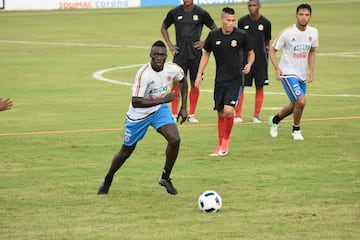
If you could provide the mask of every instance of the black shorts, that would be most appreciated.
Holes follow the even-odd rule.
[[[194,59],[187,59],[177,58],[175,54],[175,56],[173,62],[179,65],[183,70],[185,75],[187,76],[189,72],[189,75],[190,81],[195,82],[198,70],[199,65],[200,63],[201,55]]]
[[[236,105],[242,90],[242,81],[238,80],[240,81],[235,81],[225,85],[223,84],[216,84],[215,82],[214,97],[214,110],[220,110],[224,109],[224,105],[235,107]]]
[[[252,86],[253,82],[253,78],[255,81],[255,86],[258,87],[263,87],[264,85],[268,85],[268,66],[266,65],[262,65],[258,66],[252,66],[251,70],[249,74],[245,75],[244,85],[247,86]]]

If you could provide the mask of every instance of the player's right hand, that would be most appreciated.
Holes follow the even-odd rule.
[[[179,114],[178,112],[177,120],[176,118],[177,122],[178,122],[180,118],[180,124],[182,124],[186,121],[188,117],[188,113],[186,109],[180,109]]]
[[[196,80],[195,81],[194,86],[197,88],[199,88],[202,82],[202,76],[197,76]]]

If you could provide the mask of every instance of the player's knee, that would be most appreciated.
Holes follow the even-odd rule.
[[[231,107],[225,107],[223,112],[223,116],[227,118],[229,118],[233,116],[233,109],[235,108]]]
[[[118,152],[115,156],[115,158],[120,159],[126,159],[130,157],[131,153],[129,152],[123,151]]]
[[[299,98],[295,103],[295,106],[298,108],[304,108],[306,104],[306,101],[305,97],[303,97]]]
[[[119,152],[117,154],[116,152],[115,158],[120,159],[125,159],[129,158],[135,148],[135,146],[129,147],[123,145]]]
[[[170,140],[169,138],[168,144],[174,147],[178,147],[179,146],[181,141],[180,136],[176,136],[172,137]]]

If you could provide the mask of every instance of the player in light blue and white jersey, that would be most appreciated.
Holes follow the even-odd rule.
[[[126,116],[126,120],[123,137],[123,144],[121,149],[115,156],[102,184],[98,190],[98,194],[107,194],[113,179],[114,175],[130,156],[134,150],[137,144],[145,135],[149,126],[151,126],[167,140],[166,157],[164,168],[159,180],[159,184],[165,187],[169,194],[177,194],[177,190],[171,183],[170,175],[178,155],[180,143],[180,137],[176,124],[167,103],[179,98],[178,93],[168,91],[171,84],[175,85],[181,89],[181,95],[182,105],[178,114],[178,119],[181,118],[181,123],[185,122],[188,116],[186,108],[187,100],[188,87],[185,75],[181,67],[174,63],[166,63],[167,53],[166,46],[163,41],[158,41],[153,44],[150,52],[151,62],[142,66],[136,75],[134,84],[132,90],[132,99]]]
[[[277,137],[277,129],[280,121],[291,114],[293,114],[293,128],[292,135],[294,140],[304,140],[300,130],[300,123],[306,100],[305,96],[306,92],[306,82],[313,82],[313,76],[315,57],[315,48],[319,46],[317,29],[308,25],[311,18],[312,9],[310,5],[306,4],[302,4],[297,7],[296,12],[297,23],[286,28],[281,31],[274,41],[269,52],[269,56],[276,72],[276,78],[281,81],[285,91],[290,100],[290,103],[284,107],[279,113],[269,118],[269,124],[271,125],[270,134],[273,137]],[[282,54],[279,65],[277,62],[276,52],[282,48]]]

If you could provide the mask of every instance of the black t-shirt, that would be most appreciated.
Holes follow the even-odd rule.
[[[227,35],[223,34],[221,28],[219,28],[211,31],[207,37],[204,44],[204,49],[208,52],[213,52],[215,58],[216,64],[216,74],[215,83],[224,83],[234,81],[238,81],[242,79],[242,70],[244,65],[243,62],[244,55],[247,55],[249,51],[253,49],[250,39],[247,33],[241,29],[235,28],[231,34]]]
[[[200,7],[195,5],[194,9],[188,12],[183,9],[182,5],[176,7],[169,11],[166,17],[163,22],[165,26],[169,27],[173,24],[175,25],[176,39],[176,44],[179,49],[179,54],[188,59],[193,59],[197,56],[201,55],[201,50],[196,49],[193,47],[193,43],[200,40],[203,27],[205,25],[209,28],[214,24],[214,20],[211,17],[209,13]]]
[[[255,60],[254,65],[260,65],[267,64],[268,60],[267,52],[265,48],[265,40],[271,40],[271,22],[262,15],[258,20],[252,20],[249,15],[247,15],[240,18],[238,22],[238,28],[245,30],[248,34],[253,44],[254,48],[255,56]]]

